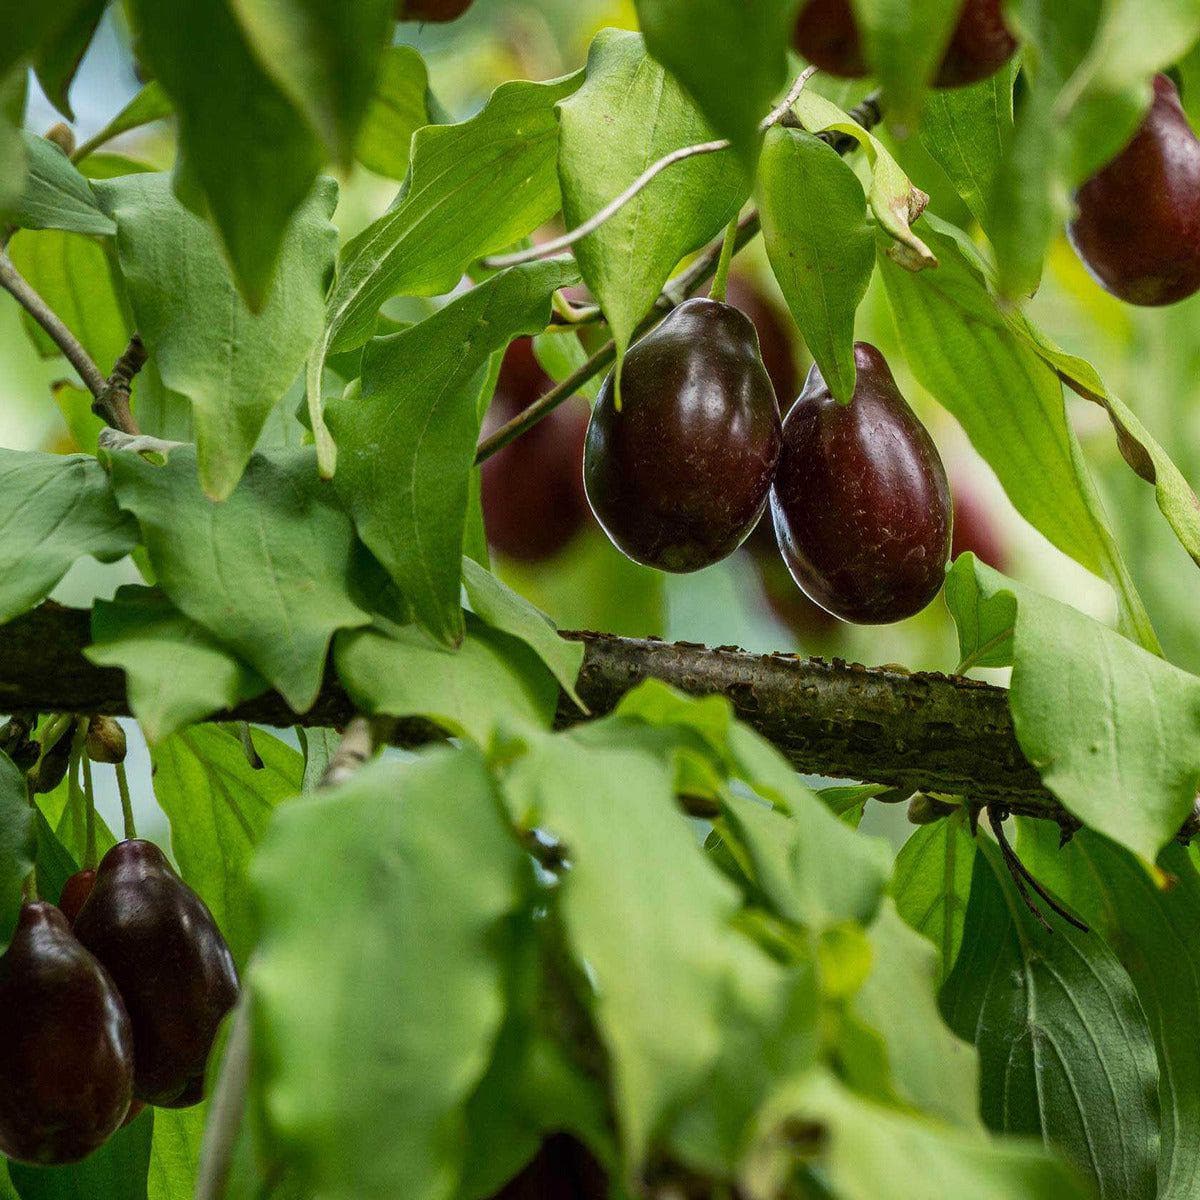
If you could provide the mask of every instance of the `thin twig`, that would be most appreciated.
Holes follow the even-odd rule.
[[[111,427],[133,437],[140,436],[140,430],[130,411],[130,397],[132,381],[148,360],[148,353],[139,335],[134,333],[127,348],[118,360],[100,392],[93,401],[92,410]]]
[[[1083,933],[1090,933],[1090,927],[1067,910],[1037,879],[1022,862],[1008,840],[1002,826],[1006,815],[997,805],[987,809],[989,821],[1011,875],[1027,906],[1045,928],[1053,934],[1053,929],[1029,896],[1025,884],[1031,886],[1037,894],[1058,916]]]
[[[78,373],[81,379],[93,396],[99,398],[106,386],[106,380],[97,365],[72,332],[15,267],[7,253],[0,252],[0,286],[7,290],[41,327],[59,348]]]
[[[347,781],[374,757],[380,745],[385,745],[395,722],[385,718],[372,719],[356,715],[347,725],[338,749],[330,759],[318,785],[319,789],[332,788]]]
[[[499,270],[553,256],[566,250],[594,232],[619,212],[664,171],[674,165],[695,157],[729,150],[732,145],[729,139],[721,138],[679,148],[663,156],[644,170],[631,184],[588,220],[569,232],[546,243],[513,253],[485,258],[482,263],[486,268]],[[786,97],[759,125],[760,132],[764,132],[780,122],[796,101],[807,82],[816,71],[810,66],[795,80]]]

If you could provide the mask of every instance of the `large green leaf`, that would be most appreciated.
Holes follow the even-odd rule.
[[[1009,698],[1018,740],[1027,758],[1039,769],[1043,782],[1079,820],[1125,845],[1149,863],[1172,840],[1192,808],[1200,778],[1200,679],[1162,660],[1076,610],[1006,578],[967,554],[955,562],[946,582],[946,602],[959,627],[963,655],[989,665],[1013,665]]]
[[[647,53],[641,36],[627,31],[603,30],[592,43],[584,86],[560,104],[561,140],[559,163],[564,219],[572,229],[591,218],[631,184],[653,162],[675,149],[712,139],[712,131],[676,82]],[[603,309],[620,355],[681,259],[716,235],[737,212],[747,195],[746,179],[734,155],[721,153],[697,157],[672,166],[606,222],[576,245],[575,254],[590,290]]]
[[[34,7],[20,6],[4,7],[0,12],[0,75],[7,75],[10,69],[33,54],[38,46],[59,36],[69,27],[86,0],[48,0]]]
[[[252,877],[261,916],[262,940],[250,973],[257,1072],[254,1091],[272,1144],[291,1166],[306,1194],[333,1200],[448,1200],[456,1194],[465,1151],[464,1106],[486,1070],[504,1016],[505,976],[510,955],[503,929],[523,903],[529,868],[501,813],[482,760],[470,750],[441,752],[413,765],[373,764],[337,791],[295,802],[279,813],[255,860]]]
[[[258,314],[251,312],[232,285],[212,231],[174,198],[166,175],[144,174],[94,184],[118,227],[118,252],[139,330],[168,389],[189,399],[193,407],[201,477],[206,494],[223,501],[233,490],[255,446],[268,413],[302,368],[307,352],[320,331],[336,245],[336,231],[330,221],[336,201],[336,185],[324,179],[292,220],[269,291]]]
[[[34,864],[37,851],[37,834],[34,809],[29,804],[24,774],[5,753],[0,752],[0,946],[6,945],[13,931],[21,904],[23,886]]]
[[[514,337],[539,331],[549,321],[551,293],[578,278],[570,264],[551,262],[510,269],[477,286],[414,327],[371,342],[363,356],[361,390],[353,388],[329,409],[329,422],[343,453],[335,484],[353,516],[358,532],[410,601],[418,620],[439,639],[453,643],[462,637],[461,568],[470,476],[481,420],[480,397],[490,357]]]
[[[381,58],[375,90],[359,132],[355,153],[361,163],[374,172],[399,180],[404,180],[409,166],[412,136],[416,130],[430,123],[428,74],[423,58],[413,46],[388,46]]]
[[[757,153],[757,128],[786,79],[788,34],[801,0],[761,0],[752,4],[731,4],[724,0],[635,0],[639,21],[649,50],[686,88],[715,130],[731,139],[749,166]]]
[[[1065,847],[1059,847],[1058,830],[1048,823],[1022,823],[1019,850],[1029,869],[1105,937],[1131,977],[1155,1038],[1160,1070],[1159,1094],[1162,1114],[1158,1162],[1158,1200],[1191,1200],[1200,1168],[1200,1041],[1194,1036],[1200,1017],[1200,880],[1194,861],[1182,847],[1170,846],[1160,860],[1173,879],[1170,888],[1158,887],[1135,858],[1098,835],[1083,830]]]
[[[229,943],[239,966],[244,967],[254,942],[255,931],[249,901],[247,870],[253,850],[262,838],[276,804],[301,792],[303,765],[302,756],[276,738],[257,730],[252,738],[263,767],[252,769],[239,738],[227,729],[210,725],[191,728],[171,736],[155,748],[152,755],[154,794],[171,825],[171,848],[184,880],[204,899]]]
[[[756,186],[766,248],[776,278],[808,348],[835,398],[847,404],[854,392],[856,373],[853,345],[856,310],[866,293],[875,265],[875,236],[867,217],[865,194],[853,170],[831,147],[809,134],[779,129],[767,134]]]
[[[940,269],[915,276],[882,255],[881,270],[909,363],[920,382],[959,420],[973,444],[996,473],[1017,510],[1058,548],[1113,584],[1121,600],[1124,624],[1145,645],[1156,648],[1153,631],[1124,565],[1066,415],[1062,386],[1057,376],[1013,330],[988,288],[983,273],[947,227],[939,224],[926,233],[941,262]]]
[[[114,1200],[147,1200],[147,1176],[155,1111],[149,1108],[127,1127],[118,1131],[102,1147],[80,1163],[67,1166],[33,1167],[11,1162],[8,1170],[21,1200],[93,1200],[98,1197]]]
[[[147,1200],[194,1200],[201,1142],[207,1106],[202,1105],[183,1110],[155,1109],[154,1125],[147,1185]]]
[[[111,235],[116,231],[113,221],[99,206],[89,183],[56,143],[26,132],[24,138],[29,171],[22,196],[13,209],[11,221],[19,227],[31,229],[57,229],[84,234]]]
[[[993,1130],[1044,1136],[1092,1176],[1103,1200],[1155,1200],[1159,1131],[1158,1066],[1147,1020],[1129,977],[1105,942],[1058,922],[1050,933],[1026,909],[997,847],[984,840],[972,883],[962,954],[942,993],[943,1010],[951,1026],[976,1045],[980,1053],[983,1117]]]
[[[379,57],[393,28],[395,0],[231,0],[232,8],[241,21],[261,65],[319,133],[331,153],[345,166],[350,165],[358,131],[373,91]]]
[[[359,555],[350,523],[318,477],[311,449],[254,455],[238,488],[227,501],[216,505],[199,490],[194,449],[173,450],[168,464],[159,468],[126,451],[112,455],[112,470],[121,505],[137,517],[157,581],[174,604],[273,684],[298,713],[310,708],[321,686],[328,644],[335,630],[369,623],[371,616],[355,592],[354,566]]]
[[[413,625],[387,634],[376,630],[358,630],[340,634],[335,644],[335,661],[339,678],[359,711],[398,717],[425,716],[456,736],[466,736],[486,750],[498,726],[531,724],[549,728],[557,705],[558,683],[527,645],[469,615],[463,642],[453,650]]]
[[[0,622],[11,620],[44,598],[79,557],[89,554],[103,562],[115,562],[133,550],[138,541],[136,524],[119,509],[107,474],[95,459],[84,455],[61,456],[43,453],[0,450],[0,494],[4,516],[0,527]]]
[[[293,214],[310,191],[321,162],[318,143],[307,124],[253,54],[226,0],[178,0],[167,6],[155,0],[132,0],[131,6],[140,52],[173,102],[178,116],[182,161],[176,177],[176,189],[199,202],[198,191],[216,227],[241,291],[255,311],[266,302],[277,259]]]
[[[126,691],[131,709],[151,746],[186,726],[256,696],[269,689],[266,681],[227,650],[202,625],[183,614],[159,592],[131,584],[118,589],[112,601],[96,600],[92,612],[92,643],[84,653],[96,665],[122,669],[126,676]]]

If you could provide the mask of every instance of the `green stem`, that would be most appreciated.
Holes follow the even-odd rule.
[[[137,838],[137,834],[127,778],[124,763],[114,764],[121,804],[125,839],[129,840]]]
[[[97,863],[96,824],[95,797],[91,763],[86,753],[81,756],[84,796],[86,807],[86,834],[83,867],[87,869],[94,869]]]
[[[80,722],[76,730],[71,748],[67,774],[68,790],[68,805],[71,816],[71,825],[74,844],[78,845],[81,838],[86,839],[85,829],[81,823],[81,816],[86,802],[80,785],[80,762],[84,756],[84,745],[86,738],[87,720]]]
[[[727,290],[729,274],[739,230],[739,221],[736,215],[727,227],[709,297],[716,301],[724,302]]]
[[[37,870],[35,861],[24,881],[22,891],[23,899],[27,902],[36,901],[38,897],[37,886]],[[39,811],[31,781],[26,776],[26,787],[27,801],[35,816]]]

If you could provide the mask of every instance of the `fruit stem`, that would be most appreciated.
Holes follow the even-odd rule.
[[[720,302],[725,302],[731,265],[735,250],[739,229],[739,220],[736,214],[727,226],[710,293],[710,299]]]
[[[78,723],[72,742],[67,772],[68,794],[68,807],[71,814],[72,832],[78,845],[78,839],[82,836],[86,842],[86,815],[82,826],[80,820],[85,808],[86,800],[80,785],[80,761],[85,756],[84,749],[88,722],[85,718]]]
[[[80,764],[82,768],[84,797],[86,805],[86,832],[84,858],[82,866],[86,869],[94,869],[97,863],[96,828],[96,819],[94,785],[90,759],[84,752],[80,757]],[[87,723],[82,726],[86,732]]]
[[[137,838],[137,833],[124,762],[114,764],[114,766],[121,804],[125,840],[131,840]]]

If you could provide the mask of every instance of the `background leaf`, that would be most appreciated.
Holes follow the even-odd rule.
[[[13,223],[26,229],[56,229],[85,234],[110,235],[116,231],[113,222],[100,208],[88,182],[56,143],[26,132],[24,138],[28,170],[23,193],[12,212]]]
[[[6,946],[13,932],[21,905],[23,886],[34,864],[37,847],[37,832],[34,812],[29,803],[24,775],[6,754],[0,752],[0,945]]]
[[[428,73],[422,56],[411,46],[397,45],[386,47],[380,59],[375,89],[359,131],[355,152],[359,161],[370,170],[397,180],[405,179],[409,165],[412,136],[416,130],[430,123]]]

